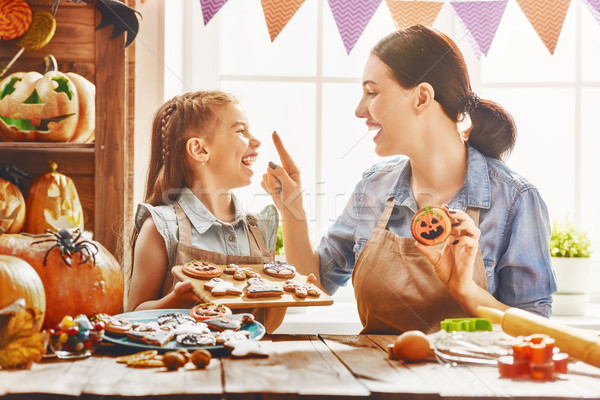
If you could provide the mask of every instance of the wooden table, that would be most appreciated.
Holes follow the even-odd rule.
[[[396,336],[376,335],[271,335],[261,341],[261,346],[269,352],[269,358],[240,359],[214,358],[206,370],[195,370],[190,364],[184,369],[172,373],[163,369],[134,369],[115,362],[115,357],[132,351],[109,344],[102,345],[93,357],[77,361],[44,360],[28,370],[0,371],[0,397],[7,399],[63,399],[77,397],[86,399],[161,398],[269,399],[386,398],[458,398],[600,398],[600,369],[579,363],[569,366],[580,373],[563,374],[559,380],[552,382],[540,382],[499,378],[497,367],[466,365],[449,367],[433,362],[408,364],[388,359],[385,348]]]

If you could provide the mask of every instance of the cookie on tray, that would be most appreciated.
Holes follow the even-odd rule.
[[[172,326],[164,325],[159,327],[158,323],[149,323],[147,324],[143,324],[127,332],[126,336],[130,340],[150,345],[158,346],[162,347],[172,339],[174,338],[174,330]]]
[[[110,334],[114,336],[119,336],[123,335],[131,329],[133,328],[133,324],[128,320],[120,317],[108,315],[103,313],[96,316],[96,320],[97,319],[105,324],[105,331]]]
[[[192,260],[184,265],[182,269],[183,273],[193,278],[208,280],[213,278],[218,277],[222,274],[221,268],[217,265],[213,263],[208,262],[199,260]]]
[[[452,227],[452,222],[450,218],[442,208],[434,206],[426,206],[416,212],[411,221],[411,232],[416,240],[425,245],[436,245],[445,241],[450,234]]]
[[[190,316],[179,312],[172,312],[174,313],[169,313],[161,315],[158,317],[157,321],[159,325],[169,325],[175,327],[189,322],[193,323],[197,322]]]
[[[208,319],[214,318],[229,317],[232,313],[230,309],[224,305],[211,303],[203,303],[195,306],[190,310],[190,316],[194,318],[197,321],[201,321],[203,322]]]
[[[263,267],[263,272],[268,275],[274,277],[284,279],[290,279],[294,277],[296,273],[296,270],[294,266],[286,262],[282,261],[276,261],[278,260],[265,263]]]
[[[234,286],[233,282],[223,280],[222,278],[212,278],[210,281],[204,284],[204,289],[209,290],[213,296],[224,296],[226,295],[239,296],[243,294],[242,290]]]
[[[283,289],[280,287],[267,282],[261,278],[251,278],[247,281],[247,285],[245,288],[246,293],[246,297],[251,298],[276,297],[281,297],[284,293]]]

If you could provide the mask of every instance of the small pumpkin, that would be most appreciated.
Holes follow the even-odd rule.
[[[441,243],[446,240],[450,233],[452,228],[450,218],[442,208],[433,206],[426,206],[415,213],[411,222],[411,231],[415,239],[425,245],[435,245]]]
[[[53,56],[49,56],[45,59],[46,69],[43,75],[35,71],[27,72],[17,72],[8,76],[0,82],[0,137],[6,141],[42,141],[89,143],[94,142],[95,118],[95,86],[86,79],[79,75],[71,72],[64,73],[57,71],[56,62]]]
[[[41,235],[15,234],[0,234],[0,254],[13,255],[26,261],[35,269],[42,281],[46,296],[46,314],[43,328],[52,328],[58,324],[65,315],[75,315],[84,314],[90,317],[100,313],[113,315],[119,312],[122,306],[124,291],[124,277],[119,263],[109,251],[97,241],[85,239],[77,234],[71,236],[69,231],[65,230],[59,233],[55,232]]]
[[[0,255],[0,310],[8,306],[20,299],[25,299],[25,307],[32,307],[40,311],[41,317],[34,327],[34,333],[41,329],[46,308],[46,300],[44,288],[42,281],[34,268],[26,261],[17,257],[5,255]]]
[[[57,231],[64,228],[69,229],[78,229],[83,233],[84,225],[84,219],[83,212],[76,187],[72,179],[65,175],[57,172],[57,164],[50,161],[49,166],[50,171],[35,178],[30,187],[27,198],[27,213],[23,231],[34,234],[45,233],[46,229]]]
[[[25,221],[25,216],[26,204],[23,196],[19,188],[7,180],[0,178],[0,232],[13,233],[17,233],[21,231]]]

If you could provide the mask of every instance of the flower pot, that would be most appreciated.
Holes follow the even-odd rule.
[[[581,294],[586,293],[589,286],[590,280],[589,280],[591,269],[591,258],[584,258],[552,257],[552,265],[556,276],[557,284],[557,293],[564,293]]]

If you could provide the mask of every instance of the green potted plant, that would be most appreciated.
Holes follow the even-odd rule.
[[[591,268],[591,243],[586,232],[580,230],[568,218],[564,221],[553,220],[550,244],[550,251],[552,258],[552,264],[557,282],[557,291],[553,296],[553,314],[558,315],[581,315],[585,313],[589,297],[587,292]]]

